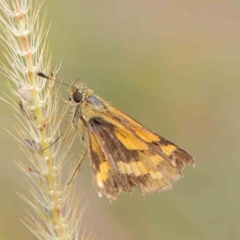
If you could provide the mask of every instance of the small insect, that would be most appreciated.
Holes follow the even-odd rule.
[[[130,117],[95,94],[83,84],[78,84],[75,82],[69,87],[69,100],[75,107],[72,122],[76,128],[82,126],[84,135],[86,135],[87,147],[85,152],[90,154],[91,165],[93,173],[93,184],[97,192],[100,197],[104,195],[111,201],[116,199],[117,195],[123,191],[132,192],[133,187],[139,188],[142,194],[171,189],[172,183],[180,178],[183,170],[186,165],[194,165],[194,158],[184,150],[171,142],[151,131]],[[39,73],[40,76],[47,77],[43,74]],[[84,154],[82,159],[87,155]]]

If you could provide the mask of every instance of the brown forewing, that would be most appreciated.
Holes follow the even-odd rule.
[[[97,115],[100,117],[93,118],[85,125],[89,135],[90,152],[93,171],[94,185],[100,197],[104,194],[111,200],[116,199],[116,195],[122,191],[131,192],[132,187],[138,187],[143,194],[167,189],[171,189],[171,181],[175,181],[181,176],[182,170],[186,165],[193,165],[195,160],[185,151],[169,141],[152,132],[134,120],[117,109],[114,106],[110,114],[104,115]]]

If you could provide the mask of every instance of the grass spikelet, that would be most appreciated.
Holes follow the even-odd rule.
[[[9,104],[12,108],[17,121],[13,135],[23,152],[23,156],[16,156],[16,164],[24,175],[30,191],[30,198],[18,193],[29,205],[33,210],[23,221],[30,231],[35,235],[37,239],[57,239],[61,240],[72,239],[92,239],[92,237],[80,233],[80,227],[83,210],[79,209],[79,198],[74,197],[74,184],[67,185],[62,182],[62,167],[69,157],[68,152],[74,139],[75,134],[70,134],[48,148],[60,135],[61,122],[66,112],[66,108],[59,110],[59,104],[58,89],[53,89],[54,81],[49,81],[37,75],[39,71],[49,74],[51,67],[51,55],[49,54],[46,42],[49,29],[45,27],[46,13],[40,19],[40,11],[43,5],[43,1],[23,0],[15,0],[11,1],[1,0],[0,5],[1,12],[0,19],[0,23],[2,47],[2,51],[7,61],[7,65],[1,63],[1,72],[5,75],[8,80],[7,84],[9,91],[5,96],[3,100]],[[59,70],[55,67],[54,75]],[[72,131],[70,126],[67,131]]]

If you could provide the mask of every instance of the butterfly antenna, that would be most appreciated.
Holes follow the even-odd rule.
[[[80,76],[78,79],[74,81],[72,85],[74,86],[80,79]]]
[[[58,79],[66,81],[72,81],[70,79],[58,76],[57,77]],[[52,79],[54,75],[53,74],[52,72],[51,75]]]
[[[52,78],[53,76],[53,74],[51,74],[51,77],[48,76],[41,72],[40,72],[38,73],[37,74],[37,75],[43,78],[51,80],[57,82],[66,86],[70,87],[71,86],[67,84]]]

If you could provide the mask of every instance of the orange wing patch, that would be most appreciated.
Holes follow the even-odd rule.
[[[122,161],[118,161],[117,164],[119,170],[121,174],[126,174],[128,175],[133,174],[132,170],[129,164],[126,163]]]
[[[171,156],[173,152],[177,149],[177,147],[171,144],[169,144],[167,145],[161,146],[161,150],[169,157]]]
[[[97,182],[99,187],[104,187],[103,183],[107,180],[109,179],[108,170],[109,172],[110,167],[108,163],[106,162],[102,162],[100,165],[100,169],[98,173],[97,174],[96,179],[97,177]]]
[[[150,159],[155,165],[156,166],[160,165],[158,164],[164,161],[164,158],[160,155],[152,155],[151,157],[150,155]]]
[[[143,175],[147,174],[149,172],[146,166],[143,162],[139,161],[137,161],[137,164],[140,170]]]
[[[112,106],[108,106],[108,111],[118,119],[121,120],[118,122],[124,122],[130,129],[134,131],[136,135],[144,141],[150,143],[156,141],[156,142],[161,140],[159,136],[150,131],[142,125],[124,113],[118,109]]]
[[[149,173],[154,180],[156,179],[160,179],[164,176],[158,171],[152,171],[152,169]]]
[[[115,128],[115,134],[117,138],[127,149],[132,150],[146,150],[148,149],[148,145],[143,142],[142,140],[137,137],[130,131],[125,128],[121,129],[122,128]]]
[[[140,129],[137,128],[133,129],[137,136],[139,137],[146,142],[150,143],[152,142],[156,142],[161,140],[159,136],[145,129]]]

